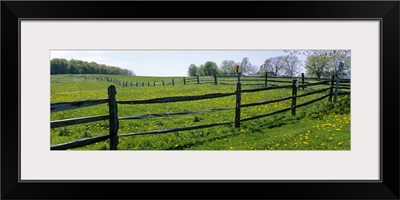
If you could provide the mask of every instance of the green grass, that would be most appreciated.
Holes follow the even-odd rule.
[[[350,96],[340,96],[336,104],[330,103],[325,99],[313,104],[297,109],[296,116],[292,116],[289,111],[285,113],[246,122],[242,122],[240,130],[230,125],[167,134],[120,137],[118,150],[350,150]],[[131,133],[223,122],[234,121],[234,110],[229,110],[210,113],[136,120],[120,120],[119,134]],[[203,94],[235,91],[235,85],[192,84],[188,85],[178,84],[177,85],[141,87],[124,87],[117,85],[117,100],[129,100],[144,99],[174,96],[199,95]],[[233,107],[235,103],[235,96],[186,102],[140,105],[118,105],[118,116],[127,116],[145,114],[202,110],[225,107]],[[87,81],[61,82],[57,83],[51,82],[51,103],[60,102],[107,98],[107,88],[111,83],[103,81]],[[108,120],[103,121],[51,129],[50,133],[51,145],[108,134]],[[80,117],[108,114],[107,104],[96,106],[51,113],[51,120],[56,120]],[[242,104],[275,99],[291,95],[291,89],[281,89],[251,93],[242,93]],[[291,100],[266,105],[241,108],[241,119],[275,111],[291,106]],[[144,77],[108,76],[121,80],[132,82],[158,82],[170,80],[172,77]],[[109,141],[105,141],[73,150],[104,150],[109,149]],[[322,93],[298,98],[297,105],[320,96],[326,93]],[[298,91],[298,94],[329,86],[316,86]],[[58,75],[51,78],[65,78],[69,75]],[[260,86],[242,86],[242,89],[254,88]],[[182,77],[173,77],[176,80],[182,80]]]

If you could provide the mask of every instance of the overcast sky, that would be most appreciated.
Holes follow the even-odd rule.
[[[262,65],[267,58],[283,55],[289,55],[282,50],[199,50],[71,50],[52,50],[50,53],[50,59],[56,58],[60,58],[80,60],[113,66],[132,70],[137,76],[186,76],[189,65],[194,64],[198,66],[208,61],[214,61],[219,67],[223,60],[232,60],[236,62],[241,62],[244,57],[248,57],[251,64],[258,66]],[[303,55],[296,55],[303,61],[307,58]]]

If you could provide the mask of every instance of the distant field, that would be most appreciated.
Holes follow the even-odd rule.
[[[297,109],[296,115],[292,116],[289,112],[246,122],[242,122],[240,129],[236,129],[232,125],[166,134],[154,135],[144,135],[120,138],[118,149],[123,150],[350,150],[350,96],[339,96],[338,101],[335,105],[328,103],[327,99]],[[103,75],[111,78],[134,83],[139,82],[146,83],[145,87],[124,87],[116,84],[116,100],[135,100],[174,96],[184,96],[231,92],[235,91],[235,85],[193,84],[183,85],[183,77],[155,77],[123,76]],[[230,121],[234,120],[234,110],[222,111],[191,115],[165,117],[136,120],[121,120],[118,134],[139,132]],[[87,80],[69,75],[51,75],[51,103],[107,98],[107,87],[112,83],[104,81]],[[235,106],[235,96],[186,102],[134,105],[118,105],[118,115],[121,116],[188,111],[205,110]],[[80,139],[108,134],[108,120],[103,121],[51,129],[50,133],[51,145],[69,142]],[[108,114],[107,104],[96,106],[51,113],[51,120],[56,120]],[[242,104],[275,99],[291,95],[292,89],[281,89],[251,93],[242,93]],[[292,106],[290,100],[271,104],[251,107],[241,108],[241,114],[242,118],[268,113]],[[99,143],[75,149],[76,150],[104,150],[109,149],[109,141],[99,142]],[[323,95],[316,94],[297,99],[297,105]],[[154,87],[154,82],[170,82],[174,78],[175,86],[169,85],[163,86],[158,84]],[[298,90],[298,95],[313,89],[330,87],[321,85],[303,90]],[[241,89],[260,87],[262,86],[243,85]],[[243,79],[242,84],[256,82]],[[288,85],[291,83],[273,83],[277,85]],[[86,75],[92,77],[99,77],[102,75]],[[259,78],[261,85],[263,79]],[[291,79],[281,79],[286,81]]]

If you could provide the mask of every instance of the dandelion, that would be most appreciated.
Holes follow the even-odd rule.
[[[303,142],[303,144],[308,145],[306,144],[310,144],[307,142]]]
[[[333,140],[332,136],[331,138],[330,136],[329,140]]]

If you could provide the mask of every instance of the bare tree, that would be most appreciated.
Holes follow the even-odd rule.
[[[285,57],[286,56],[278,56],[276,57],[272,57],[267,59],[264,63],[264,67],[266,67],[267,71],[272,73],[275,77],[276,76],[280,75],[282,70],[284,69],[285,63],[284,61]]]
[[[293,55],[289,55],[285,57],[284,62],[284,67],[285,75],[289,76],[291,77],[296,76],[299,71],[301,66],[301,62],[297,56]]]
[[[248,65],[247,70],[247,75],[256,75],[259,70],[257,66],[255,65]]]

